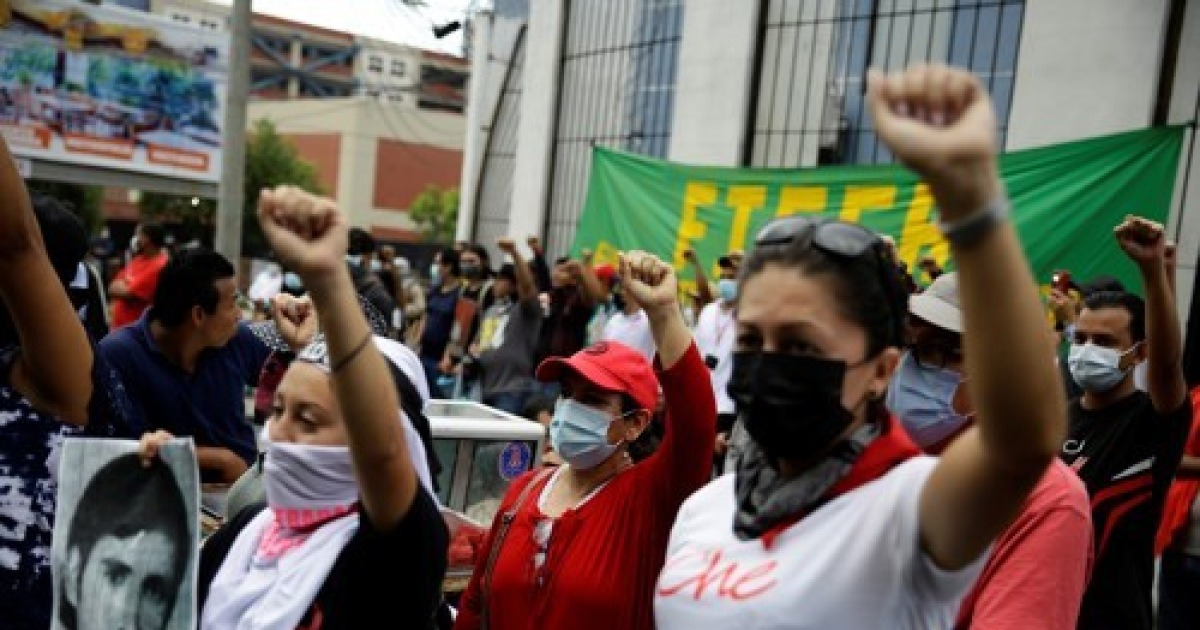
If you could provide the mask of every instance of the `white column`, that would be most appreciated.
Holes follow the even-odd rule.
[[[753,71],[758,35],[759,1],[689,0],[684,8],[669,159],[680,162],[724,166],[739,166],[748,120]]]
[[[1197,128],[1193,127],[1185,136],[1171,217],[1168,228],[1171,234],[1179,233],[1177,279],[1177,298],[1181,321],[1186,325],[1191,303],[1197,297],[1194,292],[1197,275],[1197,261],[1200,254],[1200,140],[1197,136]],[[1193,119],[1197,111],[1197,100],[1200,96],[1200,3],[1192,2],[1186,7],[1169,113],[1169,123],[1182,123]],[[1187,160],[1189,145],[1193,154],[1189,172],[1185,171],[1188,167]],[[1181,199],[1186,181],[1186,199]]]
[[[565,22],[565,0],[538,0],[531,3],[523,75],[523,81],[509,228],[511,234],[542,234],[546,214],[558,99],[559,79]]]
[[[462,170],[460,181],[460,202],[456,230],[456,240],[463,241],[470,239],[476,211],[475,199],[487,136],[484,130],[488,127],[491,109],[486,107],[483,96],[490,82],[494,80],[490,73],[491,33],[495,25],[491,11],[480,11],[475,14],[471,46],[472,54],[466,116],[466,132],[464,142]]]
[[[1145,127],[1151,122],[1165,33],[1167,0],[1030,0],[1025,7],[1014,96],[1006,148],[1010,151]]]

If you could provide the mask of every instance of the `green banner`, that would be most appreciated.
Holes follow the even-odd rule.
[[[572,251],[577,257],[583,249],[594,250],[597,262],[614,262],[619,251],[642,249],[672,260],[676,269],[685,270],[683,251],[692,247],[707,264],[733,249],[749,250],[759,228],[774,217],[808,211],[859,223],[895,238],[901,258],[912,268],[920,257],[928,255],[946,265],[950,249],[938,232],[931,194],[910,171],[896,165],[784,169],[748,169],[688,166],[597,147],[594,151],[588,193]],[[1000,159],[1001,171],[1013,206],[1014,222],[1039,283],[1048,284],[1055,269],[1067,269],[1080,281],[1102,274],[1114,275],[1132,289],[1141,288],[1137,270],[1118,248],[1111,231],[1129,213],[1165,223],[1171,202],[1184,127],[1178,126],[1147,129],[1005,154]]]

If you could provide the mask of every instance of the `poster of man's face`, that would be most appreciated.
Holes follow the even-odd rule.
[[[198,553],[199,485],[194,448],[190,440],[174,440],[159,450],[159,457],[146,467],[137,454],[137,442],[99,439],[67,439],[60,457],[58,503],[52,548],[55,597],[53,630],[183,630],[195,627],[195,587]]]

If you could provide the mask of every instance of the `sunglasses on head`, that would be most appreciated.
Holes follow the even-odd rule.
[[[908,310],[899,306],[906,302],[906,296],[896,278],[885,250],[885,244],[878,234],[860,225],[833,220],[819,216],[798,214],[773,220],[761,229],[755,239],[755,247],[788,245],[807,238],[809,245],[827,254],[849,260],[858,259],[868,255],[876,269],[890,309],[889,319],[892,323],[890,344],[900,346],[904,339],[904,323],[903,314]]]

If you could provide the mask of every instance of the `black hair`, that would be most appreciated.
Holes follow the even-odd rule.
[[[621,393],[621,415],[629,415],[642,410],[649,411],[650,417],[645,428],[633,442],[629,443],[628,450],[631,460],[635,463],[641,462],[655,453],[660,444],[664,434],[664,424],[662,414],[654,409],[647,409],[626,393]]]
[[[502,265],[496,274],[496,278],[516,282],[515,266],[511,263],[507,263]]]
[[[347,253],[351,255],[360,255],[374,253],[377,247],[376,242],[372,236],[366,231],[361,228],[353,227],[348,231],[348,246]]]
[[[543,396],[534,396],[527,401],[522,411],[522,417],[529,420],[536,422],[540,413],[545,412],[553,414],[555,407],[555,400],[549,397]]]
[[[60,578],[81,580],[91,552],[100,539],[110,536],[123,539],[148,531],[161,531],[175,546],[172,571],[174,582],[169,590],[168,617],[175,603],[175,594],[185,577],[192,550],[192,531],[189,524],[195,517],[190,515],[182,492],[171,468],[160,460],[155,460],[149,468],[143,467],[140,456],[131,453],[114,458],[99,469],[88,482],[78,501],[67,535],[67,550],[78,550],[81,559],[79,575],[64,575]],[[62,624],[69,629],[78,626],[77,612],[71,602],[62,599],[60,615]]]
[[[73,204],[42,194],[34,193],[31,199],[33,213],[42,237],[46,255],[64,290],[71,284],[88,249],[88,237],[83,224],[73,211]],[[0,303],[0,345],[15,345],[19,343],[16,327],[7,309]]]
[[[483,267],[486,269],[490,268],[490,255],[488,251],[484,246],[477,244],[471,244],[465,250],[476,254],[480,259]]]
[[[556,266],[570,262],[572,259],[568,256],[562,256],[555,260],[555,266]]]
[[[717,266],[722,269],[732,269],[736,268],[732,260],[729,256],[720,256],[717,261]]]
[[[1093,294],[1100,293],[1121,293],[1126,292],[1126,288],[1119,280],[1112,276],[1104,275],[1093,278],[1078,289],[1085,298]]]
[[[140,224],[138,230],[143,235],[157,248],[163,248],[166,244],[166,233],[164,228],[160,224],[152,222],[145,222]]]
[[[1145,303],[1139,296],[1125,291],[1099,291],[1090,294],[1084,299],[1085,307],[1090,310],[1096,310],[1108,308],[1123,309],[1129,313],[1130,317],[1129,330],[1134,343],[1140,342],[1146,339],[1145,309]]]
[[[807,235],[802,234],[784,243],[756,246],[750,253],[742,271],[742,287],[752,277],[762,272],[766,266],[774,264],[796,269],[810,276],[824,275],[831,279],[831,285],[842,315],[865,329],[868,336],[868,357],[874,356],[889,347],[904,347],[904,325],[908,310],[908,293],[894,265],[890,263],[884,250],[885,244],[879,239],[865,255],[850,258],[828,253],[811,243],[813,231],[809,230]]]
[[[235,276],[235,268],[223,255],[204,248],[197,247],[183,250],[171,258],[160,274],[151,310],[150,317],[168,328],[177,328],[187,320],[194,306],[200,306],[207,314],[215,312],[219,298],[214,282]]]
[[[445,265],[449,265],[451,269],[451,275],[455,277],[461,276],[460,256],[458,251],[452,248],[444,248],[439,253],[439,263]]]

